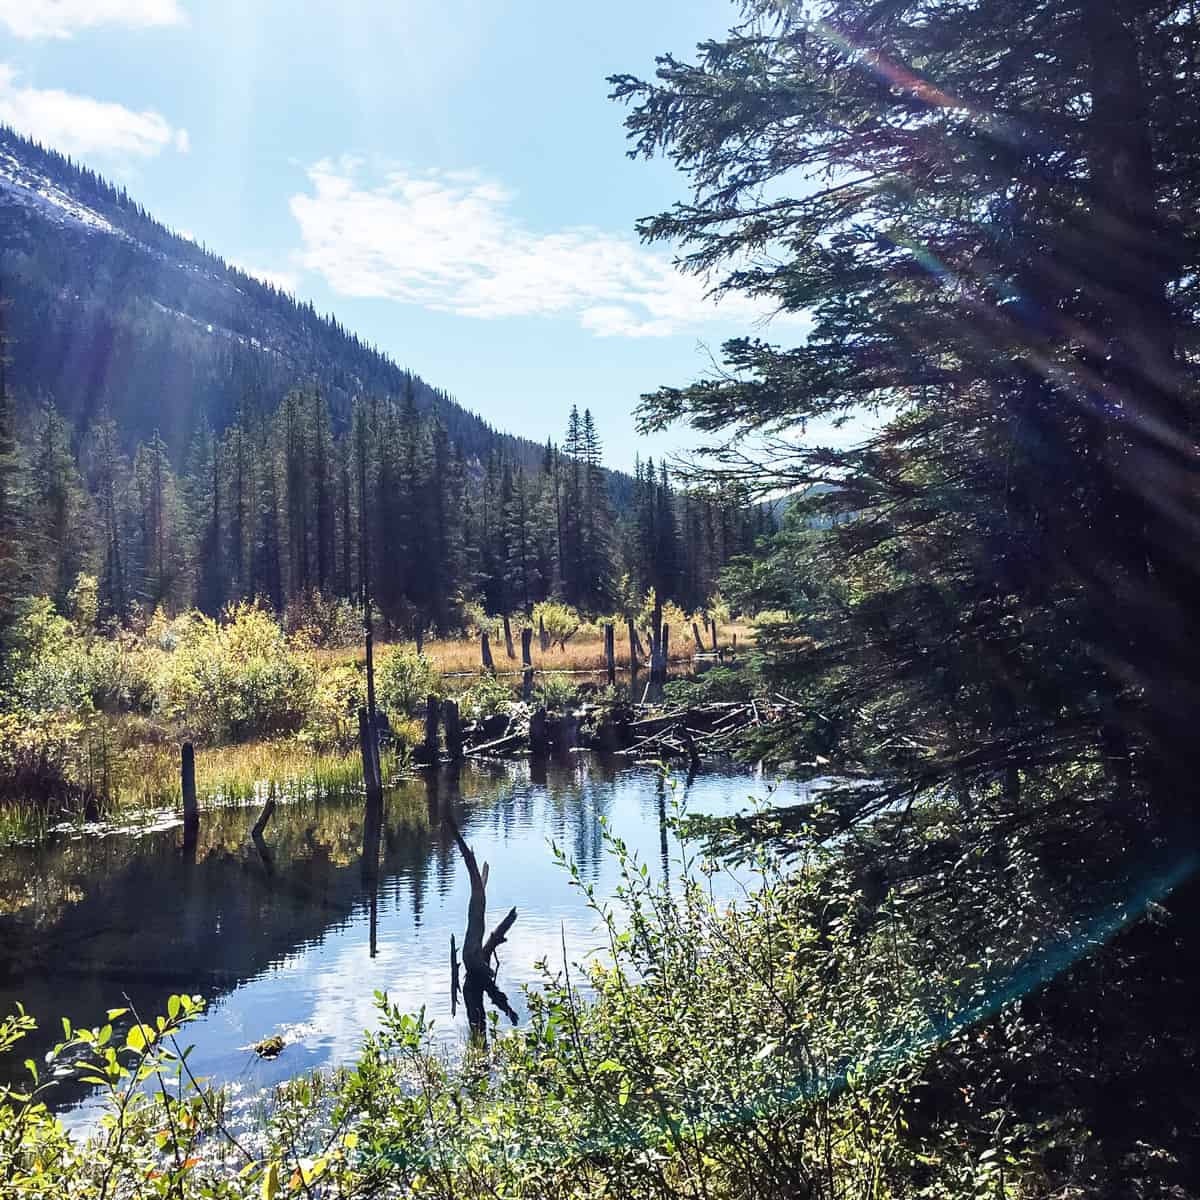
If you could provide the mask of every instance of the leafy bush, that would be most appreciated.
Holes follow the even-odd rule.
[[[478,719],[509,710],[514,698],[512,690],[492,675],[484,673],[457,698],[463,715],[467,719]]]
[[[569,676],[561,672],[552,672],[540,677],[534,689],[534,696],[537,703],[552,711],[562,711],[573,703],[577,695],[577,686]]]
[[[571,606],[557,601],[542,601],[535,605],[532,614],[532,627],[536,630],[540,629],[540,623],[544,623],[547,634],[553,642],[560,643],[574,635],[584,623],[578,611]]]
[[[698,705],[708,702],[729,702],[747,700],[755,693],[755,681],[748,671],[721,667],[715,667],[690,679],[672,681],[665,685],[664,692],[669,703],[677,705]]]
[[[441,678],[437,670],[426,656],[409,650],[397,649],[383,655],[376,665],[376,686],[378,703],[391,716],[413,716],[423,712],[428,695],[441,693]]]
[[[284,614],[284,627],[296,646],[307,648],[335,648],[355,645],[363,640],[362,611],[347,598],[325,597],[318,591],[312,591],[289,601]]]
[[[240,603],[227,609],[220,624],[197,612],[187,614],[176,648],[164,661],[159,697],[160,712],[189,730],[197,739],[212,742],[230,741],[299,731],[308,714],[316,681],[313,668],[294,651],[272,613],[254,604]]]
[[[358,739],[358,710],[366,704],[365,678],[353,667],[340,665],[324,670],[319,674],[304,725],[299,734],[301,740],[319,750],[335,750],[347,752],[354,748]]]
[[[81,650],[82,640],[69,620],[57,613],[51,600],[45,596],[26,599],[19,606],[16,618],[6,637],[5,656],[8,677],[7,684],[0,680],[4,707],[12,711],[41,712],[75,708],[84,700],[76,663]]]

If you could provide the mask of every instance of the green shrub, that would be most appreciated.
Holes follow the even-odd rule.
[[[318,678],[304,725],[299,734],[301,740],[319,750],[334,750],[346,752],[354,748],[358,739],[358,710],[366,704],[365,677],[354,667],[339,665],[322,671]]]
[[[289,601],[284,614],[284,628],[296,646],[306,648],[339,648],[358,644],[363,638],[362,610],[348,599],[336,597],[325,597],[318,591],[311,591]]]
[[[16,618],[5,639],[7,685],[0,680],[3,706],[11,711],[42,712],[76,708],[84,699],[78,667],[84,641],[69,620],[57,613],[49,597],[30,597],[20,603]]]
[[[552,672],[539,678],[534,690],[534,696],[537,704],[544,706],[548,710],[560,712],[567,708],[575,701],[577,694],[577,685],[569,676],[561,672]]]
[[[423,712],[428,695],[441,693],[441,677],[437,670],[425,656],[410,650],[397,649],[384,655],[376,665],[376,686],[378,704],[391,716],[411,716]]]
[[[478,719],[498,713],[508,711],[514,699],[513,691],[491,674],[483,674],[458,697],[463,716],[468,719]]]
[[[547,633],[552,641],[561,643],[572,636],[580,629],[584,622],[578,611],[569,605],[554,601],[543,601],[534,606],[531,625],[535,630],[539,630],[543,622]]]
[[[728,702],[748,700],[754,693],[754,678],[748,671],[731,669],[727,667],[715,667],[690,679],[673,681],[665,685],[664,692],[669,703],[677,705],[697,705],[709,702]]]
[[[197,612],[189,613],[179,632],[176,647],[164,662],[158,702],[161,713],[190,731],[196,739],[215,743],[299,731],[309,713],[316,681],[313,668],[293,650],[273,614],[257,605],[242,603],[227,609],[220,624]]]

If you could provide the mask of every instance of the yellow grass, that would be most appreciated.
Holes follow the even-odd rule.
[[[196,749],[196,789],[202,799],[250,799],[272,783],[308,781],[326,787],[361,783],[361,763],[357,755],[317,751],[294,737]],[[123,765],[127,783],[121,790],[118,807],[133,805],[176,805],[181,804],[179,746],[159,743],[128,750]]]
[[[536,632],[532,641],[532,662],[535,671],[561,671],[602,672],[606,669],[603,634],[589,627],[568,640],[564,650],[555,645],[545,653],[541,651]],[[422,652],[442,675],[477,674],[483,666],[479,638],[465,639],[426,640]],[[672,627],[670,637],[670,662],[679,665],[690,662],[696,651],[691,628]],[[520,635],[514,631],[514,658],[508,658],[503,638],[491,640],[491,648],[497,673],[522,671]],[[754,630],[751,624],[731,623],[718,629],[718,646],[728,648],[735,633],[739,649],[753,645]],[[361,647],[314,651],[315,658],[324,663],[363,663],[365,655]],[[616,631],[615,652],[617,669],[629,669],[629,645],[627,632],[619,626]],[[414,650],[415,642],[381,643],[375,652],[380,655],[395,647]],[[649,649],[644,632],[639,631],[645,651]],[[705,651],[712,650],[710,637],[705,639]]]

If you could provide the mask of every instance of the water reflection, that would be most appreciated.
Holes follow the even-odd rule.
[[[373,993],[382,989],[408,1010],[424,1007],[444,1038],[462,1039],[476,1005],[453,1005],[446,982],[450,936],[462,937],[471,898],[471,879],[452,832],[456,826],[477,857],[491,864],[487,903],[499,915],[516,906],[521,916],[507,933],[502,980],[493,980],[518,1021],[524,1017],[522,986],[538,982],[537,959],[558,962],[562,943],[574,962],[600,946],[595,922],[548,849],[552,839],[577,861],[581,877],[604,896],[616,885],[615,865],[603,851],[601,817],[655,873],[669,871],[674,848],[667,821],[672,791],[654,771],[582,754],[540,763],[495,763],[431,770],[389,790],[377,824],[366,824],[361,793],[331,793],[280,803],[258,839],[249,836],[260,809],[223,808],[205,813],[193,853],[183,854],[180,828],[67,842],[41,851],[20,848],[0,856],[0,1012],[21,1000],[43,1027],[19,1057],[40,1057],[55,1040],[62,1014],[77,1024],[96,1025],[125,992],[140,1012],[159,1012],[171,991],[201,993],[210,1011],[191,1031],[196,1069],[208,1076],[255,1089],[312,1067],[347,1061],[356,1053],[362,1029],[374,1023]],[[738,772],[698,774],[687,789],[690,811],[733,812],[774,785]],[[274,1033],[283,1036],[286,1050],[274,1061],[260,1060],[249,1047]],[[806,784],[782,783],[775,798],[785,803],[805,795]],[[82,1093],[62,1094],[59,1107],[82,1100]]]

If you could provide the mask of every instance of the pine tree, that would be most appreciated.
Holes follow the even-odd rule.
[[[806,342],[786,349],[749,337],[728,343],[721,377],[657,393],[642,410],[645,430],[682,418],[720,438],[710,484],[744,483],[760,496],[825,484],[800,501],[802,514],[835,525],[830,536],[808,539],[791,636],[810,635],[821,650],[805,657],[805,672],[864,740],[921,738],[920,787],[950,783],[961,798],[999,786],[1011,800],[1013,771],[1044,772],[1048,763],[1103,761],[1111,785],[1104,791],[1128,831],[1136,826],[1123,782],[1142,763],[1146,793],[1166,827],[1196,841],[1194,708],[1200,697],[1200,502],[1196,490],[1198,367],[1189,347],[1200,315],[1199,244],[1178,217],[1200,201],[1194,154],[1200,114],[1191,7],[1181,1],[1048,4],[1047,0],[935,0],[922,4],[838,0],[815,9],[753,0],[745,27],[703,46],[695,64],[664,56],[654,83],[616,77],[616,96],[635,102],[627,124],[640,154],[667,153],[695,184],[688,203],[641,223],[643,235],[684,245],[688,267],[729,272],[725,284],[812,319]],[[858,415],[868,405],[879,413],[873,431],[849,451],[801,436],[812,422]],[[736,550],[740,535],[724,502],[715,514],[718,560]],[[746,452],[749,433],[776,434],[768,456]],[[889,719],[862,726],[866,709]]]
[[[23,589],[24,557],[20,534],[23,511],[21,465],[15,431],[16,420],[13,400],[8,387],[8,373],[10,340],[7,334],[7,299],[0,288],[0,636],[12,620],[17,600]],[[0,655],[4,642],[0,637]]]

